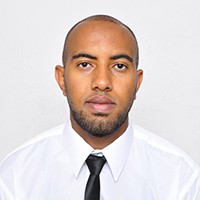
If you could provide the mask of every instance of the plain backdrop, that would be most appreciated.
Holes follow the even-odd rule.
[[[68,105],[54,79],[54,68],[56,64],[62,64],[61,57],[64,39],[67,32],[72,25],[83,18],[95,14],[109,14],[119,19],[132,28],[138,39],[140,50],[140,66],[144,71],[144,80],[130,115],[131,119],[137,124],[163,137],[189,154],[200,165],[200,47],[200,5],[199,0],[128,0],[103,0],[99,1],[91,0],[78,1],[58,0],[34,0],[30,1],[22,0],[0,0],[0,7],[0,160],[16,147],[45,130],[63,122],[68,118]]]

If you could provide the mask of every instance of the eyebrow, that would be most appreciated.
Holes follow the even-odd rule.
[[[122,58],[124,58],[131,62],[133,62],[133,58],[132,58],[126,54],[116,54],[118,55],[111,56],[110,59],[114,60]]]
[[[74,55],[73,54],[72,59],[85,58],[87,58],[97,60],[97,57],[95,56],[89,55],[91,54],[83,53],[79,53]],[[130,62],[132,63],[133,62],[133,58],[132,58],[126,54],[116,54],[118,55],[111,56],[110,59],[115,60],[122,58],[126,59]]]
[[[72,59],[85,58],[87,58],[97,60],[97,57],[91,55],[86,53],[78,53],[80,54],[76,54],[72,56]]]

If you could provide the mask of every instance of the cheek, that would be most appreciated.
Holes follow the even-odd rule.
[[[70,73],[70,77],[66,77],[65,83],[66,87],[66,90],[67,96],[70,102],[74,104],[79,103],[77,104],[81,103],[81,102],[86,94],[87,94],[87,91],[89,87],[89,85],[82,80],[81,79],[81,78],[77,76],[72,76]]]
[[[134,79],[127,79],[124,81],[119,81],[118,85],[117,83],[116,91],[120,97],[124,99],[124,101],[129,101],[127,100],[132,99],[135,93],[136,89],[136,85],[135,81],[132,80]]]

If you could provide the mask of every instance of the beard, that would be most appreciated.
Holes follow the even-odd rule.
[[[88,119],[87,115],[82,111],[78,112],[70,106],[70,110],[73,118],[79,126],[89,134],[96,137],[104,137],[110,135],[120,128],[123,123],[124,123],[128,116],[128,114],[132,105],[133,101],[129,103],[129,106],[123,111],[125,112],[118,113],[113,120],[109,120],[109,114],[97,113],[92,113],[93,117],[94,116],[96,117],[93,119]]]

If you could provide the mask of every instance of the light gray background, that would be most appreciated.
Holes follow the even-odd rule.
[[[190,155],[194,160],[200,164],[200,52],[200,8],[198,0],[145,0],[118,0],[112,1],[104,0],[100,1],[90,0],[79,1],[55,0],[36,0],[32,1],[22,0],[0,0],[0,7],[0,159],[16,147],[45,130],[61,123],[67,118],[67,104],[54,79],[54,65],[61,64],[61,54],[65,36],[70,27],[79,20],[90,15],[102,13],[112,15],[118,18],[131,27],[137,36],[140,48],[140,66],[144,71],[144,81],[131,113],[131,118],[138,124],[152,131],[178,146]]]

